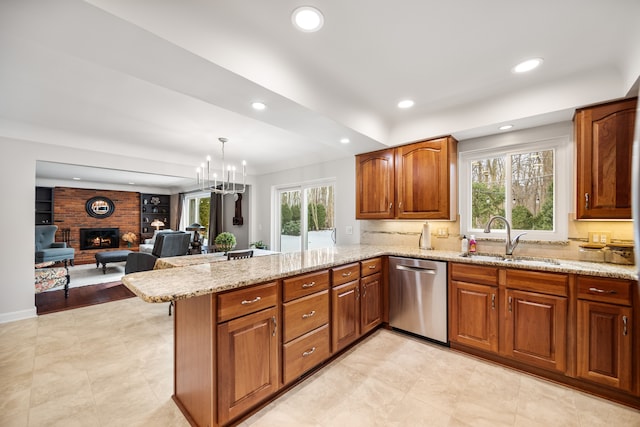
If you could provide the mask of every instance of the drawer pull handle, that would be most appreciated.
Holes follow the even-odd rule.
[[[628,320],[627,316],[623,316],[623,334],[625,337],[628,333],[627,324],[627,320]]]
[[[302,356],[305,357],[306,357],[314,353],[316,349],[316,347],[312,347],[311,349],[302,353]]]
[[[302,315],[303,320],[304,319],[309,318],[315,315],[316,311],[314,310],[313,309],[310,313],[306,313]]]
[[[315,281],[308,283],[306,283],[302,284],[302,288],[310,288],[314,286],[315,286]]]
[[[350,271],[346,273],[342,273],[342,277],[347,277],[351,276],[352,272]]]
[[[253,298],[255,299],[248,301],[250,300],[244,300],[240,303],[243,305],[245,305],[255,303],[261,300],[261,297],[257,296],[259,297]]]
[[[589,287],[589,292],[604,294],[615,294],[618,293],[614,290],[604,290],[593,287]]]
[[[369,265],[369,267],[367,268],[371,269],[369,270],[376,269],[377,266],[375,265]]]

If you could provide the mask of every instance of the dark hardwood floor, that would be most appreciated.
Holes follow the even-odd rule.
[[[135,295],[119,281],[118,282],[106,283],[79,287],[69,289],[69,294],[68,298],[64,298],[64,289],[40,293],[35,295],[36,306],[38,315],[46,314],[66,310],[113,301],[134,297]]]

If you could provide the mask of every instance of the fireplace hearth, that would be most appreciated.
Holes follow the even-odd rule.
[[[119,228],[80,228],[80,250],[87,250],[111,248],[119,248]]]

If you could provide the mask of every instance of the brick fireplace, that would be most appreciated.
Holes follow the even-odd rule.
[[[75,249],[75,264],[86,264],[95,263],[95,253],[99,251],[119,250],[117,248],[137,250],[140,236],[140,193],[134,192],[72,188],[66,187],[54,187],[54,224],[58,226],[57,241],[64,241],[65,237],[69,239],[68,244]],[[97,248],[93,247],[85,249],[81,248],[81,229],[116,229],[117,236],[113,235],[110,239],[110,246]],[[96,218],[89,215],[85,208],[86,202],[91,198],[100,196],[108,198],[113,201],[115,208],[113,214],[105,218]],[[133,232],[138,236],[138,240],[132,248],[128,248],[127,243],[121,240],[121,235],[127,232]],[[101,247],[106,243],[100,242]]]

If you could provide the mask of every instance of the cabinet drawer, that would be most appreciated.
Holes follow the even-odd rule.
[[[283,280],[283,298],[285,302],[329,288],[329,270],[323,270],[323,271],[306,274]]]
[[[283,310],[284,324],[283,342],[287,342],[323,325],[329,322],[329,298],[328,289],[324,291],[289,302],[284,304]]]
[[[456,263],[450,263],[451,277],[454,280],[473,283],[491,285],[497,286],[498,282],[498,267],[483,266],[470,264]]]
[[[561,296],[568,296],[568,275],[563,274],[549,273],[534,271],[506,269],[506,284],[507,288],[525,290],[547,294]]]
[[[580,276],[577,278],[578,288],[578,298],[581,299],[631,306],[632,302],[631,292],[632,286],[632,282],[627,280],[609,279]]]
[[[335,286],[339,285],[355,280],[359,279],[360,275],[360,263],[353,263],[338,267],[332,269],[332,285]]]
[[[295,340],[283,345],[283,359],[284,363],[283,376],[284,383],[287,383],[297,378],[305,372],[326,360],[330,354],[329,344],[330,342],[328,324],[312,331]]]
[[[382,270],[382,258],[375,258],[367,260],[360,262],[361,268],[361,276],[363,277],[377,273]]]
[[[277,302],[277,282],[271,282],[266,284],[241,289],[218,295],[218,322],[222,322],[270,307],[275,306]]]

